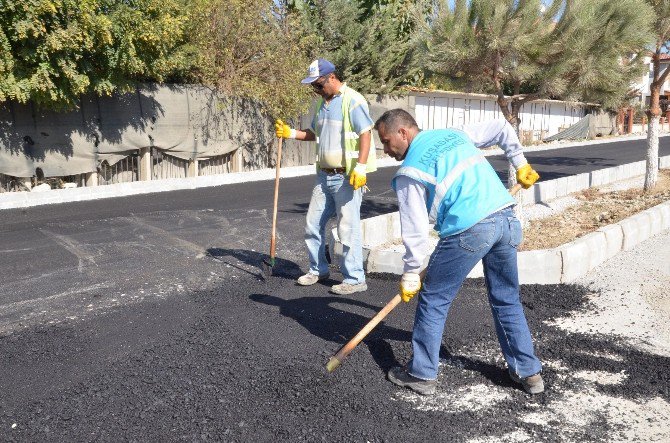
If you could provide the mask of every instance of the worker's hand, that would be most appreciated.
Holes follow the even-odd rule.
[[[421,287],[421,279],[419,274],[406,272],[402,275],[400,283],[400,293],[401,297],[404,302],[409,302],[413,298],[416,293],[418,293]]]
[[[516,174],[517,182],[521,184],[524,189],[530,188],[540,177],[538,173],[531,168],[530,164],[526,163],[518,169]]]
[[[366,164],[357,163],[354,169],[350,175],[350,179],[349,183],[353,186],[354,190],[356,190],[364,186],[365,186],[367,180],[366,177]]]
[[[296,130],[291,128],[281,120],[277,119],[275,123],[275,128],[277,138],[293,139],[297,138],[296,137]]]

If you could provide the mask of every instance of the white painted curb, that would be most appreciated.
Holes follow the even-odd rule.
[[[628,250],[652,236],[670,228],[670,200],[614,224],[608,225],[566,244],[551,249],[524,251],[518,254],[519,281],[523,284],[554,284],[571,282],[580,277],[621,251]],[[400,238],[399,214],[395,212],[362,220],[362,236],[366,271],[402,274],[404,247],[389,248],[388,244]],[[642,175],[646,169],[643,161],[630,164],[540,183],[525,191],[528,199],[524,195],[524,201],[544,201],[545,197],[549,199],[564,196],[590,187],[587,183],[598,186]],[[334,228],[330,247],[335,259],[339,259],[342,249]],[[468,278],[484,277],[481,262],[469,273]],[[670,155],[660,159],[661,168],[670,168]]]
[[[573,241],[555,248],[520,252],[518,256],[519,281],[523,284],[554,284],[571,282],[585,274],[621,251],[629,250],[652,236],[670,228],[670,200],[614,224],[608,225]],[[402,251],[364,244],[365,267],[367,272],[378,272],[391,273],[400,275],[403,271]],[[366,219],[372,223],[389,223],[395,213]],[[341,254],[341,246],[335,233],[331,249],[337,257]],[[471,278],[483,277],[483,270],[480,262],[467,277]],[[399,236],[389,237],[390,241]]]

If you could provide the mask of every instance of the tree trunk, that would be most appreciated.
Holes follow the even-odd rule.
[[[659,135],[659,126],[660,116],[656,116],[650,115],[648,126],[646,161],[646,169],[644,186],[644,190],[647,191],[651,190],[656,184],[658,179],[658,172],[659,162],[658,157]]]
[[[660,108],[660,90],[661,84],[658,82],[652,82],[651,87],[650,108],[648,112],[649,121],[648,123],[647,142],[646,165],[646,169],[644,187],[644,191],[649,191],[656,185],[658,178],[658,169],[659,165],[658,158],[659,132],[659,123],[661,111]]]

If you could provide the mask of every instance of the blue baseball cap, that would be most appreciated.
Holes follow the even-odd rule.
[[[313,82],[322,76],[335,72],[335,66],[329,61],[323,58],[319,58],[311,63],[308,69],[308,76],[300,82],[303,84],[309,84]]]

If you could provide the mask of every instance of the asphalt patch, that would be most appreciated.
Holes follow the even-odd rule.
[[[492,442],[519,431],[537,441],[608,441],[620,431],[607,416],[591,415],[587,426],[576,426],[568,430],[557,420],[540,423],[522,419],[527,414],[550,409],[561,397],[584,388],[584,381],[568,375],[576,371],[624,371],[630,375],[621,384],[597,385],[602,394],[638,401],[656,397],[669,401],[668,359],[635,350],[613,338],[602,335],[570,334],[546,323],[551,320],[588,307],[586,290],[570,285],[522,286],[522,297],[539,358],[544,362],[559,361],[568,368],[567,375],[545,364],[546,394],[530,397],[508,379],[495,334],[482,279],[466,281],[450,312],[443,342],[438,394],[463,393],[462,398],[439,396],[430,401],[395,387],[385,379],[386,370],[409,359],[414,305],[401,303],[331,374],[326,371],[327,360],[362,327],[397,291],[397,276],[374,275],[369,280],[370,291],[346,298],[327,292],[336,279],[309,287],[297,287],[292,279],[299,270],[292,269],[265,280],[225,281],[217,288],[124,307],[89,320],[27,329],[0,339],[3,362],[0,372],[0,439],[4,441],[278,441],[461,441],[469,439]],[[488,392],[500,393],[492,403]]]

